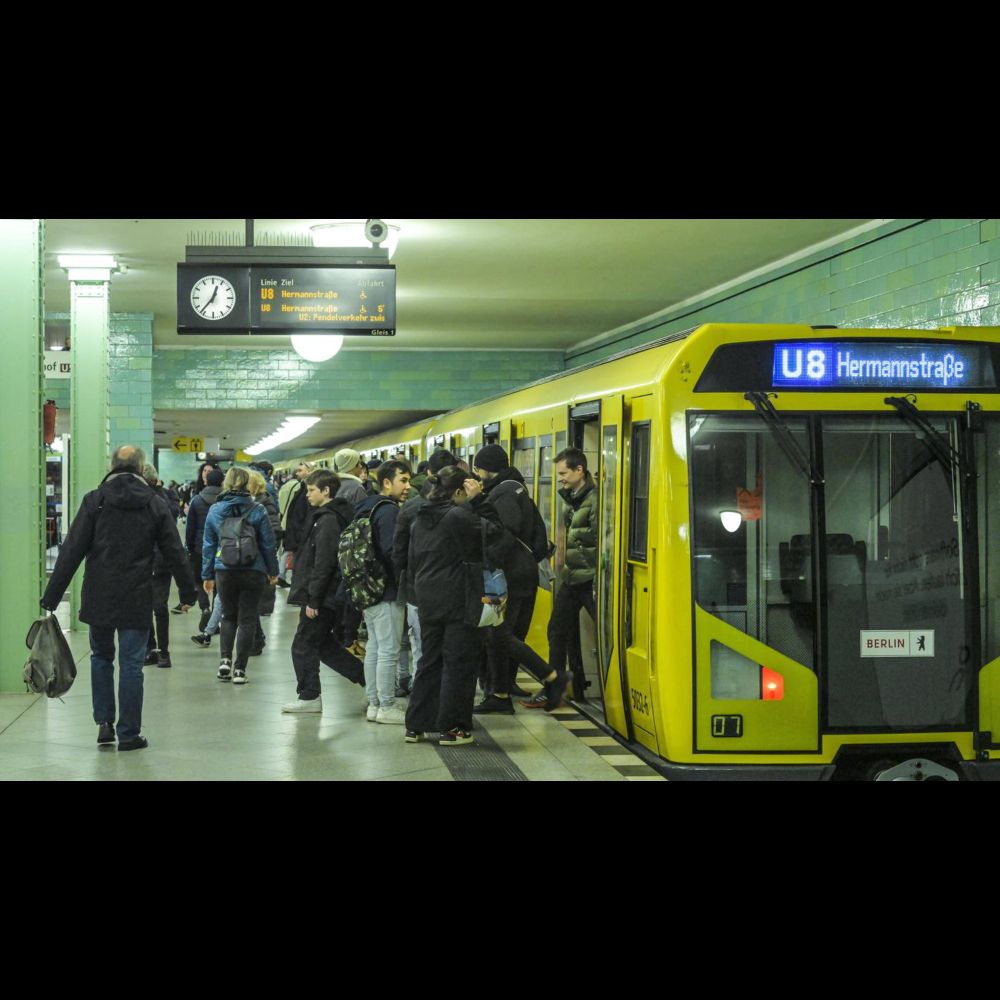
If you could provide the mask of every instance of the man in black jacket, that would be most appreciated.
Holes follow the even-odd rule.
[[[500,445],[487,445],[476,454],[473,465],[483,484],[485,502],[494,508],[509,536],[503,564],[508,586],[508,601],[504,624],[486,631],[487,677],[487,695],[474,710],[475,714],[515,714],[511,696],[518,664],[522,662],[541,677],[549,674],[548,665],[524,643],[532,618],[538,589],[538,566],[530,547],[535,521],[535,507],[519,471],[509,465],[508,455]],[[512,693],[528,694],[518,689]]]
[[[354,517],[353,506],[336,496],[340,486],[337,474],[324,470],[317,470],[306,478],[306,494],[311,510],[311,520],[299,548],[292,586],[288,596],[288,603],[302,607],[299,624],[290,650],[296,674],[298,700],[282,706],[282,713],[321,714],[322,708],[319,669],[321,646],[333,627],[335,615],[335,596],[339,582],[338,545],[342,531]]]
[[[222,491],[224,476],[221,470],[209,467],[205,477],[205,484],[201,491],[191,499],[185,529],[185,542],[194,579],[197,587],[199,582],[203,555],[202,550],[205,524],[211,505],[215,503]],[[198,601],[201,612],[201,619],[199,623],[199,634],[204,634],[210,615],[208,594],[198,587]]]
[[[87,493],[73,522],[41,602],[42,608],[54,612],[80,563],[86,559],[79,618],[90,626],[92,696],[95,722],[100,726],[98,744],[111,744],[115,739],[114,654],[116,629],[119,642],[118,750],[145,749],[148,741],[140,735],[143,697],[143,665],[153,606],[152,580],[155,550],[158,546],[178,585],[184,611],[196,602],[194,581],[172,517],[166,503],[155,494],[140,474],[146,460],[142,449],[124,444],[113,453],[112,468],[97,490]]]

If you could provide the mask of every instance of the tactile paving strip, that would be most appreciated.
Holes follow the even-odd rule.
[[[508,757],[481,725],[474,730],[475,744],[452,747],[437,747],[438,754],[456,781],[527,781],[525,774]]]

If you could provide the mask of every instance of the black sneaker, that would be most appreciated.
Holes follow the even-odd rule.
[[[515,711],[513,703],[510,697],[506,698],[500,698],[495,695],[489,695],[479,704],[473,708],[473,714],[499,714],[514,715]]]
[[[404,741],[410,743],[417,743],[425,740],[426,737],[425,733],[417,731],[406,730],[404,737]]]
[[[118,747],[118,751],[127,751],[148,748],[148,740],[142,736],[138,736],[129,740],[119,742]]]
[[[220,681],[230,681],[232,678],[232,668],[231,661],[227,659],[222,659],[218,667],[217,676]]]
[[[512,684],[509,693],[512,697],[527,698],[531,698],[531,694],[516,684]]]
[[[191,641],[197,645],[207,649],[211,644],[211,636],[205,633],[201,633],[197,635],[191,636]]]
[[[245,671],[237,668],[232,671],[232,683],[235,685],[243,685],[249,682],[248,681]]]
[[[172,666],[171,660],[169,652],[159,652],[157,659],[157,666],[160,668],[171,668]]]
[[[115,743],[115,729],[113,723],[102,723],[99,728],[99,732],[97,740],[97,745],[103,745]]]
[[[474,743],[474,739],[471,733],[461,729],[457,728],[440,735],[438,742],[439,746],[454,746]]]
[[[148,650],[144,662],[144,666],[150,666],[158,664],[158,654],[156,649]]]
[[[290,588],[291,584],[279,577],[277,581],[277,587],[285,589]]]
[[[183,613],[182,610],[183,604],[179,604],[170,610],[172,614],[179,614]]]
[[[545,712],[550,712],[557,708],[562,702],[569,680],[569,676],[567,671],[560,671],[557,675],[556,679],[546,685],[546,690],[547,698],[544,706]]]

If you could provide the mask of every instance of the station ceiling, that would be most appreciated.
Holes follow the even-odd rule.
[[[390,342],[393,349],[567,349],[860,228],[887,220],[849,219],[385,219],[400,228],[399,246],[391,261],[397,268],[397,336]],[[242,243],[245,219],[46,219],[45,224],[45,305],[47,313],[69,311],[69,280],[55,259],[59,253],[114,253],[129,270],[111,279],[112,312],[153,312],[155,348],[206,347],[289,348],[289,337],[179,336],[176,331],[176,265],[184,261],[187,244]],[[323,447],[408,420],[409,412],[360,415],[349,427],[346,413],[324,421],[298,443],[303,447]],[[256,243],[309,240],[310,226],[339,220],[319,219],[254,219]],[[205,429],[203,416],[156,411],[157,442],[166,434],[225,434],[221,428]],[[274,430],[276,413],[218,413],[216,425],[236,417],[242,447]],[[343,350],[372,348],[371,337],[348,337]]]

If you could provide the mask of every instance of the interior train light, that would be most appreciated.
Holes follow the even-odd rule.
[[[743,522],[743,516],[741,512],[732,510],[722,510],[720,514],[723,526],[727,532],[733,533],[737,531]]]
[[[762,700],[783,700],[784,694],[784,677],[777,671],[761,666],[761,678]]]

